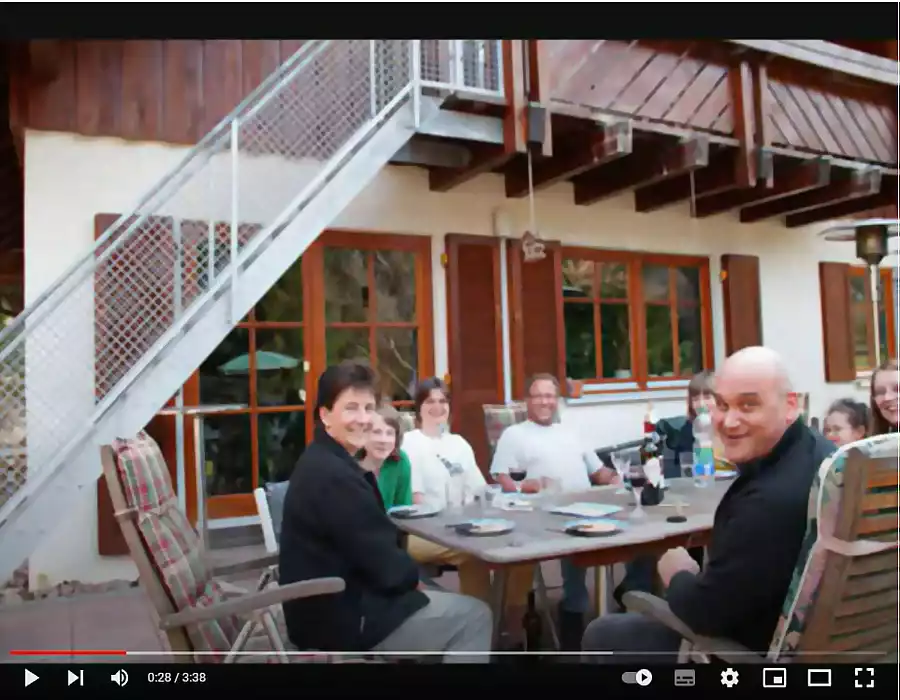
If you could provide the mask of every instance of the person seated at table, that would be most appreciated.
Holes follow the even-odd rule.
[[[448,506],[447,496],[452,473],[458,474],[467,492],[464,496],[467,502],[471,502],[476,494],[485,490],[487,483],[478,467],[472,447],[462,436],[449,431],[451,401],[448,387],[439,378],[430,378],[420,383],[414,394],[414,415],[417,428],[403,435],[402,447],[408,456],[411,467],[411,480],[414,503],[431,505],[442,509]],[[485,564],[469,555],[411,535],[407,545],[411,557],[422,564],[454,566],[458,568],[460,592],[487,602],[491,601],[491,571]],[[512,567],[509,572],[507,588],[507,615],[512,624],[508,632],[513,637],[520,635],[517,623],[525,609],[533,577],[532,566]]]
[[[823,424],[823,435],[838,447],[863,439],[866,435],[869,422],[868,407],[864,404],[851,399],[839,399],[830,405]]]
[[[768,347],[747,347],[727,358],[716,377],[716,406],[712,419],[721,439],[725,458],[737,466],[739,472],[716,509],[708,552],[710,558],[703,572],[684,548],[671,549],[660,558],[657,570],[666,589],[666,598],[673,614],[698,635],[728,639],[758,653],[764,653],[770,645],[807,529],[807,508],[812,481],[822,461],[835,450],[834,445],[799,421],[799,405],[782,358]],[[583,648],[589,651],[615,652],[615,656],[590,656],[594,662],[641,663],[676,661],[681,640],[680,635],[663,624],[636,612],[595,619],[584,633]]]
[[[678,432],[668,437],[663,463],[665,477],[669,479],[684,476],[682,461],[685,455],[692,455],[694,447],[693,423],[701,407],[705,407],[712,414],[715,407],[714,374],[709,371],[702,371],[692,376],[688,384],[686,409],[687,419]],[[625,576],[613,593],[613,597],[623,610],[622,597],[626,592],[633,591],[653,592],[657,561],[657,557],[653,555],[638,556],[625,565]],[[699,547],[688,550],[699,566],[703,566],[703,549]]]
[[[898,364],[896,360],[887,360],[877,369],[873,372],[870,381],[870,423],[869,436],[874,436],[898,432],[898,423],[900,423],[900,374],[898,374]]]
[[[592,484],[601,485],[613,483],[616,478],[615,472],[605,467],[591,447],[586,445],[579,434],[562,423],[555,422],[559,401],[559,382],[553,375],[542,373],[529,377],[525,387],[527,420],[507,427],[499,438],[490,471],[505,492],[515,492],[517,488],[509,473],[517,468],[526,470],[526,478],[521,485],[522,493],[535,493],[541,491],[543,480],[551,479],[556,481],[563,491],[576,492],[590,489]],[[578,650],[584,628],[584,619],[590,607],[584,569],[574,566],[570,560],[564,559],[560,562],[563,579],[563,594],[559,611],[561,644],[564,650]]]
[[[411,470],[407,455],[399,448],[402,441],[402,432],[399,414],[391,405],[382,405],[372,417],[372,423],[365,446],[357,456],[362,467],[375,476],[386,511],[398,506],[412,505]]]
[[[328,367],[319,378],[313,441],[300,457],[290,479],[285,497],[279,559],[281,585],[323,577],[342,577],[347,587],[339,594],[287,601],[283,605],[289,640],[301,650],[394,652],[469,652],[463,655],[446,654],[444,662],[488,662],[492,635],[492,615],[487,605],[474,598],[453,593],[421,590],[418,566],[398,543],[398,530],[385,512],[374,475],[362,468],[353,456],[366,446],[377,403],[374,370],[354,361]]]

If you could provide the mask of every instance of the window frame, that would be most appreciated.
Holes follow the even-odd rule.
[[[856,265],[852,264],[847,266],[848,284],[848,320],[851,343],[853,365],[858,378],[868,377],[875,368],[875,354],[873,321],[871,311],[871,286],[869,276],[869,268],[864,265]],[[850,282],[853,277],[863,278],[864,282],[866,312],[865,316],[869,363],[868,368],[856,368],[856,349],[854,333],[854,313],[855,309],[850,290]],[[887,357],[896,358],[895,293],[892,267],[879,267],[879,279],[882,291],[883,309],[886,317],[887,347]]]
[[[688,255],[655,253],[570,246],[562,246],[560,266],[568,259],[587,260],[596,263],[611,263],[624,264],[627,268],[629,335],[632,376],[620,379],[599,377],[580,379],[567,379],[570,397],[577,398],[588,395],[641,391],[665,391],[686,383],[690,377],[679,372],[669,377],[652,377],[648,375],[647,356],[646,307],[641,270],[644,265],[697,268],[699,277],[699,309],[700,313],[702,365],[704,370],[714,369],[713,329],[711,303],[710,257]],[[595,369],[602,371],[601,337],[596,337],[596,325],[601,301],[596,296],[590,302],[566,300],[561,285],[557,292],[564,310],[566,304],[590,303],[594,308],[596,360]],[[673,290],[674,278],[670,273],[669,286],[669,308],[676,308],[678,302]],[[676,345],[673,341],[673,360],[677,369]],[[677,330],[677,310],[673,325],[673,340]],[[565,316],[563,312],[563,345],[565,342]]]
[[[434,375],[434,338],[431,251],[430,236],[339,230],[326,230],[301,256],[301,285],[303,297],[303,319],[299,321],[257,321],[255,306],[244,320],[234,326],[248,331],[248,350],[249,356],[247,408],[220,412],[216,416],[248,416],[250,422],[251,468],[254,489],[260,485],[260,470],[258,445],[260,434],[259,417],[263,415],[304,412],[306,435],[312,437],[314,426],[314,407],[319,375],[327,363],[326,332],[329,327],[363,327],[366,323],[327,323],[326,318],[324,271],[324,253],[326,248],[340,248],[369,251],[402,251],[414,254],[415,267],[416,321],[399,323],[377,323],[377,327],[391,327],[396,325],[417,330],[417,366],[421,377]],[[305,359],[308,363],[305,377],[306,405],[259,406],[255,356],[257,330],[302,330]],[[240,517],[257,514],[252,493],[207,495],[206,500],[209,519]],[[199,402],[199,368],[187,383],[195,382]],[[197,466],[193,464],[193,456],[190,452],[186,457],[186,471]],[[402,410],[411,405],[412,401],[392,403]]]

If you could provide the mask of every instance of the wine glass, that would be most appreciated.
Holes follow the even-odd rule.
[[[635,509],[631,512],[630,518],[635,519],[641,519],[647,516],[641,504],[641,496],[643,488],[647,482],[647,477],[641,464],[631,464],[629,470],[629,479],[635,499]]]
[[[509,472],[509,476],[516,483],[516,492],[521,494],[521,482],[524,481],[527,475],[527,470],[517,465],[511,468]]]
[[[611,456],[611,461],[621,484],[620,488],[617,489],[616,494],[622,494],[627,493],[628,489],[626,487],[628,481],[629,473],[630,461],[627,456],[620,453],[613,453]]]

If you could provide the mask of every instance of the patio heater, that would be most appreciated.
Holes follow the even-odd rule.
[[[878,306],[879,263],[889,254],[889,239],[900,235],[900,222],[896,219],[876,218],[843,223],[830,227],[819,233],[826,241],[843,242],[855,241],[857,257],[867,264],[869,273],[872,307],[876,366],[881,364],[881,345]]]

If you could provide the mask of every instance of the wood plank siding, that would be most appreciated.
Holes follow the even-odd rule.
[[[764,98],[773,145],[856,160],[895,165],[898,159],[897,132],[896,93],[871,91],[867,94],[838,83],[832,86],[811,84],[788,74],[779,75],[771,70]]]
[[[888,86],[778,61],[767,69],[761,61],[727,50],[713,42],[586,40],[543,41],[552,110],[582,116],[628,118],[648,126],[654,124],[747,141],[748,120],[739,118],[748,105],[735,105],[735,91],[728,77],[742,64],[747,84],[753,86],[762,101],[759,124],[754,126],[760,145],[887,165],[897,164],[897,91]]]
[[[128,41],[61,41],[58,72],[47,84],[13,92],[10,108],[12,122],[32,129],[69,132],[89,136],[107,136],[139,141],[160,141],[178,144],[194,144],[208,132],[277,67],[299,49],[304,41],[250,40],[132,40]]]
[[[679,53],[658,50],[635,41],[601,40],[542,41],[548,45],[546,56],[549,64],[550,99],[630,117],[636,117],[719,134],[731,134],[733,130],[733,116],[726,63],[692,57],[687,50]]]

